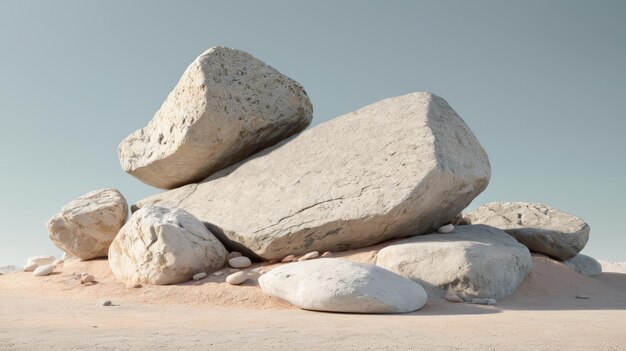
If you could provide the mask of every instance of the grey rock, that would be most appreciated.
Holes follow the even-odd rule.
[[[586,275],[592,277],[596,276],[601,274],[603,270],[601,263],[595,259],[589,256],[583,254],[579,254],[569,260],[563,262],[578,272]]]
[[[171,211],[160,207],[150,206],[135,212],[119,233],[111,245],[109,252],[109,264],[116,277],[124,282],[162,285],[173,284],[191,280],[194,274],[198,272],[212,272],[222,268],[226,260],[227,251],[224,247],[202,223],[185,211],[180,209]]]
[[[563,261],[573,258],[584,248],[589,238],[590,226],[580,218],[538,203],[516,202],[497,202],[483,205],[465,216],[465,220],[472,224],[484,224],[496,227],[505,231],[521,243],[527,246],[531,251],[544,254]]]
[[[185,209],[209,225],[226,245],[248,250],[264,259],[281,259],[290,254],[301,255],[311,251],[340,251],[364,247],[388,240],[418,234],[431,233],[454,217],[486,188],[490,175],[490,167],[487,155],[465,123],[443,99],[429,93],[415,93],[380,101],[356,111],[321,124],[262,152],[243,162],[218,172],[201,183],[190,185],[150,197],[135,204],[134,209],[154,204],[159,206]]]
[[[414,237],[393,243],[379,251],[376,257],[376,264],[382,267],[418,282],[431,294],[441,294],[441,290],[454,293],[468,302],[473,298],[502,298],[512,293],[524,280],[532,269],[532,260],[529,250],[503,231],[484,225],[466,225],[456,227],[455,232],[445,235],[433,234]]]
[[[240,50],[216,47],[208,50],[195,59],[186,70],[177,85],[146,127],[136,131],[121,142],[118,148],[119,159],[124,170],[145,183],[161,188],[170,189],[202,180],[218,170],[235,163],[306,128],[312,119],[312,105],[302,86],[251,55]]]
[[[346,260],[333,258],[322,258],[317,260],[298,262],[281,266],[273,269],[259,278],[259,284],[263,291],[270,295],[281,299],[303,309],[336,312],[369,313],[400,313],[411,312],[419,309],[425,305],[428,296],[420,285],[374,265],[350,262]]]

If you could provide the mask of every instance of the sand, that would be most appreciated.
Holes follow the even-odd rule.
[[[345,350],[626,350],[626,273],[610,272],[591,279],[558,262],[539,255],[533,257],[533,273],[516,292],[493,307],[467,304],[452,304],[433,295],[423,310],[403,315],[366,315],[323,313],[300,310],[267,296],[257,287],[254,279],[241,286],[231,286],[225,283],[225,276],[211,276],[204,280],[171,286],[144,286],[140,288],[128,288],[114,280],[105,260],[84,262],[70,260],[51,277],[34,277],[29,273],[16,273],[0,276],[0,350],[39,350],[52,348],[66,350],[221,350],[225,349],[286,350],[336,349]],[[97,284],[82,285],[70,274],[84,271],[96,275]],[[363,251],[348,258],[367,261],[368,253]],[[113,306],[103,307],[98,303],[105,299],[113,301]],[[589,300],[576,299],[575,295],[589,295]]]

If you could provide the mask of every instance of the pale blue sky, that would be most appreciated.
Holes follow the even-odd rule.
[[[28,255],[60,253],[49,240],[44,223],[68,201],[95,188],[114,187],[122,191],[130,203],[159,191],[122,172],[115,151],[120,140],[149,121],[188,64],[205,49],[219,45],[243,49],[304,84],[315,108],[313,125],[387,97],[418,91],[431,91],[445,98],[468,123],[490,156],[493,177],[487,190],[469,207],[500,200],[541,202],[583,217],[591,226],[591,239],[584,252],[601,259],[626,260],[626,234],[623,229],[626,206],[626,1],[436,1],[420,2],[390,1],[218,1],[5,1],[0,2],[0,138],[2,198],[0,205],[0,264],[23,264]]]

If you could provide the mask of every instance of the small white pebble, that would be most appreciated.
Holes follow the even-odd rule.
[[[246,281],[248,278],[246,272],[240,271],[227,276],[226,281],[228,283],[232,285],[239,285]]]
[[[101,304],[103,306],[111,306],[112,302],[109,300],[104,300],[106,301],[102,301]]]
[[[243,256],[242,255],[241,253],[236,251],[233,251],[231,252],[227,255],[227,260],[230,260],[231,258]]]
[[[217,271],[212,274],[215,276],[220,276],[224,274],[224,272],[222,271]]]
[[[306,254],[299,258],[298,257],[298,261],[303,261],[316,258],[319,256],[319,252],[318,251],[314,251]]]
[[[438,230],[437,228],[437,232],[443,234],[452,233],[454,230],[454,225],[450,224],[446,224],[448,225],[441,226]]]
[[[207,274],[204,272],[203,272],[193,275],[192,279],[196,281],[199,280],[203,279],[207,277]]]
[[[332,252],[328,251],[324,252],[321,256],[322,257],[327,257],[332,256]]]
[[[292,262],[295,258],[295,256],[293,255],[289,255],[287,256],[280,261],[283,263]]]
[[[55,267],[53,264],[47,264],[38,267],[33,271],[33,275],[36,276],[45,276],[50,275],[53,271]]]
[[[31,272],[35,270],[38,266],[38,264],[37,263],[33,263],[29,265],[28,264],[25,268],[24,266],[24,271],[27,272]]]
[[[239,257],[235,257],[228,260],[229,265],[234,268],[246,268],[250,266],[251,266],[252,262],[251,261],[248,257],[242,256],[237,256]]]

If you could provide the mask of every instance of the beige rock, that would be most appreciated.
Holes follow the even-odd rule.
[[[232,285],[239,285],[246,281],[248,278],[247,272],[240,271],[239,272],[233,273],[226,277],[226,282]]]
[[[321,256],[322,257],[328,257],[332,256],[332,252],[328,251],[324,252]]]
[[[33,275],[36,276],[46,276],[51,274],[54,270],[55,266],[52,264],[47,264],[39,266],[33,271]]]
[[[313,251],[306,254],[299,258],[298,257],[298,261],[303,261],[316,258],[319,256],[319,252],[315,251]]]
[[[396,242],[380,250],[376,257],[376,264],[419,283],[431,294],[438,295],[444,290],[456,294],[463,299],[469,301],[473,298],[502,298],[512,293],[524,280],[532,269],[532,260],[529,250],[503,231],[484,225],[464,225],[456,228],[454,233],[444,235],[436,234],[418,236]]]
[[[212,272],[222,268],[225,262],[227,252],[225,248],[203,224],[185,211],[180,209],[171,211],[164,208],[151,206],[144,208],[134,213],[128,222],[121,230],[111,245],[109,252],[109,264],[113,273],[121,280],[160,285],[173,284],[190,280],[197,271]]]
[[[145,183],[161,188],[169,189],[199,181],[217,171],[305,129],[311,121],[313,108],[307,95],[302,86],[249,54],[239,50],[219,47],[208,50],[191,63],[176,86],[147,126],[135,132],[122,141],[118,148],[119,159],[124,170]]]
[[[427,300],[427,295],[423,288],[418,284],[374,265],[351,262],[346,260],[333,258],[323,258],[317,260],[305,261],[281,266],[273,269],[259,278],[259,284],[263,291],[270,295],[284,300],[302,309],[337,312],[364,313],[403,313],[417,310],[424,306]]]
[[[81,283],[84,284],[96,281],[95,280],[95,276],[91,275],[92,274],[88,274],[81,277]]]
[[[292,254],[290,255],[289,255],[285,257],[281,260],[282,263],[293,262],[295,258],[296,257]]]
[[[248,257],[242,256],[238,256],[232,258],[228,260],[228,264],[233,268],[246,268],[252,265],[251,261]]]
[[[24,267],[23,270],[26,272],[30,272],[35,270],[39,265],[37,263],[33,263]]]
[[[196,274],[191,278],[195,281],[197,281],[203,279],[207,277],[207,273],[203,272]]]
[[[50,238],[57,247],[73,256],[84,260],[106,256],[111,243],[126,220],[128,215],[128,207],[126,201],[119,191],[112,189],[104,189],[90,192],[81,196],[64,206],[59,213],[55,215],[48,221],[47,226]]]
[[[296,137],[262,151],[246,161],[220,171],[199,184],[190,185],[148,198],[135,204],[134,209],[153,204],[174,208],[183,208],[211,226],[220,236],[249,249],[264,259],[281,259],[290,254],[301,255],[311,251],[339,251],[367,246],[395,238],[432,232],[448,222],[472,201],[487,185],[491,173],[487,155],[465,123],[443,99],[429,93],[415,93],[383,100],[305,131]]]
[[[34,264],[39,265],[44,265],[53,263],[55,261],[55,257],[53,256],[32,256],[27,259],[26,266],[29,266]]]
[[[590,227],[580,218],[538,203],[516,202],[497,202],[483,205],[465,216],[465,221],[474,224],[484,224],[500,228],[528,247],[531,251],[544,254],[563,261],[573,258],[585,247],[589,237]]]

